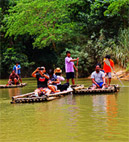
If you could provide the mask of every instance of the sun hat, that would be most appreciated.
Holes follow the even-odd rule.
[[[62,71],[59,67],[55,69],[54,72],[55,73],[62,73]]]

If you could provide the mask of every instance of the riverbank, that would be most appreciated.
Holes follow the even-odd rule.
[[[129,71],[128,71],[125,69],[117,65],[115,67],[116,76],[113,72],[112,74],[112,78],[115,79],[117,79],[116,74],[120,79],[124,80],[129,81]]]

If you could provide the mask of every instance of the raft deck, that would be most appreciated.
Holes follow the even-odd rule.
[[[52,94],[46,95],[44,95],[40,97],[36,97],[34,96],[34,92],[31,92],[26,94],[15,96],[12,97],[12,102],[10,103],[30,103],[39,102],[50,101],[61,97],[72,93],[76,95],[77,94],[96,94],[111,93],[118,92],[120,88],[118,85],[111,85],[110,88],[104,89],[95,89],[93,90],[89,88],[85,88],[84,85],[71,85],[71,87],[66,91],[64,91]]]
[[[12,88],[23,87],[27,85],[27,83],[20,83],[22,84],[14,85],[0,85],[0,88]]]
[[[119,85],[109,85],[111,86],[105,89],[101,89],[97,88],[99,89],[94,89],[94,90],[89,87],[90,88],[85,88],[85,87],[80,89],[76,89],[76,88],[72,90],[74,90],[74,94],[97,94],[110,93],[118,92],[120,88]]]
[[[64,91],[52,94],[46,95],[40,96],[42,97],[37,97],[33,96],[34,94],[34,92],[29,93],[21,95],[15,96],[12,97],[12,102],[10,103],[30,103],[39,102],[50,101],[61,97],[65,95],[67,95],[73,92],[72,88],[71,90]]]

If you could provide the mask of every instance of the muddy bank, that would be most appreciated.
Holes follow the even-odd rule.
[[[113,73],[112,74],[112,78],[116,79],[116,76],[117,75],[120,79],[129,81],[129,70],[128,72],[126,71],[120,71],[116,72],[116,75]]]

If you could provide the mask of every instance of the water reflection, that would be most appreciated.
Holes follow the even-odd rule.
[[[117,106],[118,108],[117,101],[117,95],[108,95],[107,98],[107,102],[106,100],[107,108],[106,106],[107,110],[106,108],[107,116],[107,131],[108,129],[107,133],[111,134],[107,136],[110,138],[113,137],[115,133],[116,136],[116,134],[120,134],[117,129],[118,123],[117,119],[116,119],[118,115],[118,110]]]
[[[118,110],[117,99],[117,95],[96,95],[92,97],[93,107],[93,113],[94,111],[96,115],[93,116],[95,117],[96,119],[98,115],[99,121],[98,119],[95,121],[100,123],[96,123],[96,124],[98,128],[100,124],[101,126],[102,120],[104,124],[105,122],[105,133],[109,134],[108,135],[108,139],[112,137],[113,134],[119,134],[117,129],[118,121],[117,123]],[[100,120],[100,116],[101,114],[101,118],[105,118],[103,119],[101,119],[101,123],[99,122]],[[106,138],[107,140],[107,137]]]
[[[101,113],[100,112],[106,113],[108,115],[106,116],[112,117],[113,117],[113,118],[117,116],[117,105],[116,98],[117,100],[117,95],[94,95],[96,96],[92,96],[93,107],[93,111]]]
[[[21,95],[22,93],[22,89],[20,88],[10,88],[9,87],[8,92],[10,99],[14,96]]]
[[[106,96],[99,95],[95,95],[92,97],[93,105],[93,111],[98,112],[106,112]]]
[[[77,106],[75,97],[72,96],[74,95],[69,95],[64,97],[63,97],[59,99],[49,102],[43,103],[36,105],[39,107],[35,107],[35,108],[37,123],[40,127],[39,127],[44,134],[42,135],[46,134],[47,131],[52,132],[51,135],[51,139],[55,139],[57,136],[57,134],[60,138],[60,136],[63,132],[63,137],[67,138],[70,137],[77,137],[72,135],[77,131],[78,119],[79,111],[78,106]],[[58,127],[58,131],[57,133],[57,129]]]
[[[106,98],[107,102],[106,100],[107,108],[108,109],[106,109],[109,120],[112,118],[118,117],[117,116],[117,112],[118,114],[117,108],[118,110],[117,105],[117,95],[108,95],[106,96],[107,100]]]

